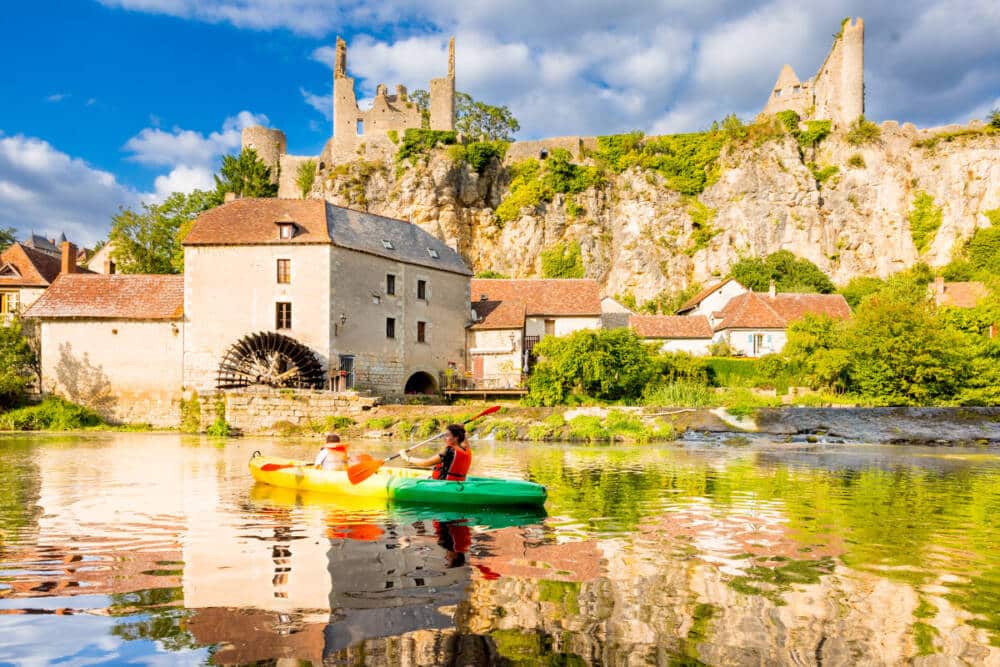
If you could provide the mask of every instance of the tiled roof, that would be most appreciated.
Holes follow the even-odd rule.
[[[710,295],[734,279],[729,278],[709,286],[704,289],[690,299],[677,310],[678,314],[694,308]]]
[[[28,310],[24,316],[47,319],[52,318],[116,319],[133,320],[169,320],[180,319],[183,314],[183,275],[77,274],[64,274],[58,278]]]
[[[524,303],[526,316],[600,316],[602,312],[599,283],[591,279],[472,279],[471,284],[471,297],[473,302],[481,300],[481,295],[486,295],[488,301],[520,301]]]
[[[633,329],[637,335],[644,338],[681,339],[711,339],[713,334],[707,316],[671,316],[649,315],[631,315],[629,319],[629,327]]]
[[[35,286],[44,287],[50,284],[59,274],[61,267],[61,262],[60,258],[24,245],[20,243],[14,243],[0,255],[0,267],[10,266],[18,275],[0,274],[0,286],[12,287],[27,286]]]
[[[234,200],[205,212],[196,219],[183,245],[330,244],[395,260],[464,275],[473,274],[459,254],[433,235],[408,222],[335,206],[319,200],[265,198]],[[279,239],[278,224],[283,222],[295,223],[295,234],[289,239]]]
[[[950,306],[964,308],[974,308],[979,300],[987,295],[988,291],[984,283],[976,281],[968,282],[954,282],[932,283],[930,286],[937,306]]]
[[[525,316],[525,302],[516,300],[506,301],[479,300],[472,303],[472,307],[479,320],[468,328],[475,330],[508,329],[519,329],[524,326]]]
[[[747,292],[732,298],[721,311],[719,315],[722,321],[716,325],[716,330],[740,328],[761,329],[785,329],[790,322],[801,318],[806,314],[827,315],[836,319],[845,319],[851,316],[851,310],[843,296],[836,294],[779,293],[772,297],[768,294]]]

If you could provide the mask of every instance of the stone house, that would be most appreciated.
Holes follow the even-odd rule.
[[[521,383],[522,373],[530,371],[533,346],[545,335],[563,336],[578,330],[603,328],[602,301],[598,281],[587,279],[473,279],[471,283],[472,305],[475,321],[468,327],[467,366],[475,385],[498,388],[515,387]]]
[[[177,402],[183,383],[183,299],[184,277],[174,275],[114,275],[66,274],[58,277],[24,315],[38,322],[40,345],[41,387],[44,393],[54,393],[95,409],[106,418],[117,421],[150,423],[159,426],[175,426],[177,422]]]
[[[685,316],[634,315],[629,318],[629,326],[640,337],[649,342],[658,343],[661,352],[684,352],[694,355],[707,355],[713,341],[713,332],[707,317],[703,315]]]
[[[472,274],[460,256],[436,237],[406,222],[330,205],[321,200],[243,199],[230,202],[201,214],[184,241],[184,385],[200,391],[221,388],[232,367],[254,366],[249,373],[282,375],[279,357],[290,349],[322,372],[321,385],[369,390],[386,396],[437,391],[439,378],[448,367],[464,372],[465,325],[469,322],[469,279]],[[257,353],[240,345],[250,335],[285,347],[269,351],[272,368],[259,368],[250,356]],[[305,386],[318,386],[313,376]]]
[[[735,354],[756,357],[781,351],[787,339],[787,328],[790,323],[808,314],[829,316],[835,319],[848,319],[851,315],[851,308],[841,294],[828,294],[775,293],[773,287],[769,293],[746,292],[733,298],[717,313],[712,316],[715,342],[724,341],[731,347]]]
[[[710,285],[690,299],[677,310],[675,314],[679,316],[696,316],[700,315],[708,317],[710,324],[714,325],[712,315],[720,311],[732,298],[750,291],[735,279],[729,278],[720,282]]]
[[[977,302],[989,294],[985,284],[979,281],[957,282],[946,282],[943,277],[938,276],[929,286],[931,296],[936,306],[947,306],[963,308],[972,308],[976,306]]]
[[[73,243],[63,242],[61,252],[38,249],[31,244],[15,242],[0,254],[0,322],[7,323],[12,317],[27,310],[45,291],[60,274],[81,272],[76,262],[77,250]]]

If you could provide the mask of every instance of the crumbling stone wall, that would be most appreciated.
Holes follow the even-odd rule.
[[[306,426],[314,422],[321,422],[331,416],[347,416],[363,422],[362,414],[379,404],[379,398],[352,391],[340,392],[260,388],[236,392],[207,393],[199,396],[201,408],[200,423],[203,431],[215,421],[217,406],[220,402],[224,407],[226,421],[233,427],[245,433],[264,433],[272,431],[276,423],[285,422],[300,426]]]

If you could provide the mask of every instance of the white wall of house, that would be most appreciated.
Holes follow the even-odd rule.
[[[710,318],[710,324],[715,324],[711,317],[712,313],[720,311],[732,298],[749,291],[736,281],[729,281],[719,289],[715,291],[707,297],[692,311],[685,314],[690,315],[704,315]]]
[[[23,313],[29,307],[44,293],[45,287],[12,287],[0,289],[0,293],[4,294],[3,302],[6,307],[5,311],[0,313],[0,323],[4,323],[13,318],[15,314]]]
[[[473,330],[468,333],[469,349],[469,370],[475,372],[477,365],[477,359],[481,359],[482,369],[481,383],[485,386],[498,387],[514,387],[520,385],[522,364],[522,329],[498,329],[496,330]]]
[[[183,380],[183,322],[178,321],[95,320],[52,319],[40,321],[41,357],[41,384],[43,392],[56,394],[93,408],[107,418],[124,422],[144,422],[159,426],[176,426],[179,419],[179,401]]]
[[[660,350],[664,352],[685,352],[693,355],[700,356],[707,355],[712,342],[711,338],[703,338],[699,339],[646,339],[647,341],[660,343]]]
[[[187,325],[184,340],[184,385],[201,391],[214,389],[217,368],[228,348],[245,335],[261,331],[277,331],[311,348],[325,366],[328,361],[332,324],[330,313],[330,275],[331,247],[327,245],[288,245],[185,246],[184,314]],[[292,303],[292,328],[276,330],[276,305],[279,301]],[[277,282],[277,259],[290,259],[291,280],[287,285]]]
[[[724,339],[735,352],[748,356],[757,357],[779,352],[782,350],[787,340],[787,332],[783,329],[739,329],[737,330],[724,330],[716,333],[716,340]]]
[[[452,363],[459,373],[465,370],[465,328],[469,321],[470,285],[468,276],[405,263],[333,246],[332,250],[329,292],[330,332],[330,356],[337,367],[340,355],[353,355],[355,359],[355,386],[386,394],[401,394],[408,378],[419,371],[431,375],[436,385],[442,372]],[[395,295],[387,294],[387,277],[390,273],[395,276]],[[395,338],[387,338],[387,318],[395,319]],[[426,299],[416,298],[419,280],[426,281]],[[425,342],[418,342],[418,322],[425,323]],[[339,321],[341,312],[348,317],[342,327]]]
[[[527,317],[525,324],[525,335],[543,337],[546,333],[545,321],[551,319],[554,323],[554,336],[563,336],[582,329],[592,329],[596,330],[602,328],[602,320],[600,316],[591,317]]]

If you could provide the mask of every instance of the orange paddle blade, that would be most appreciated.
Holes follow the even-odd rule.
[[[298,464],[284,464],[268,463],[261,466],[261,471],[267,472],[279,470],[296,466]]]
[[[358,484],[367,479],[380,469],[385,462],[384,460],[372,459],[371,460],[363,461],[348,467],[347,472],[348,479],[352,485]]]

